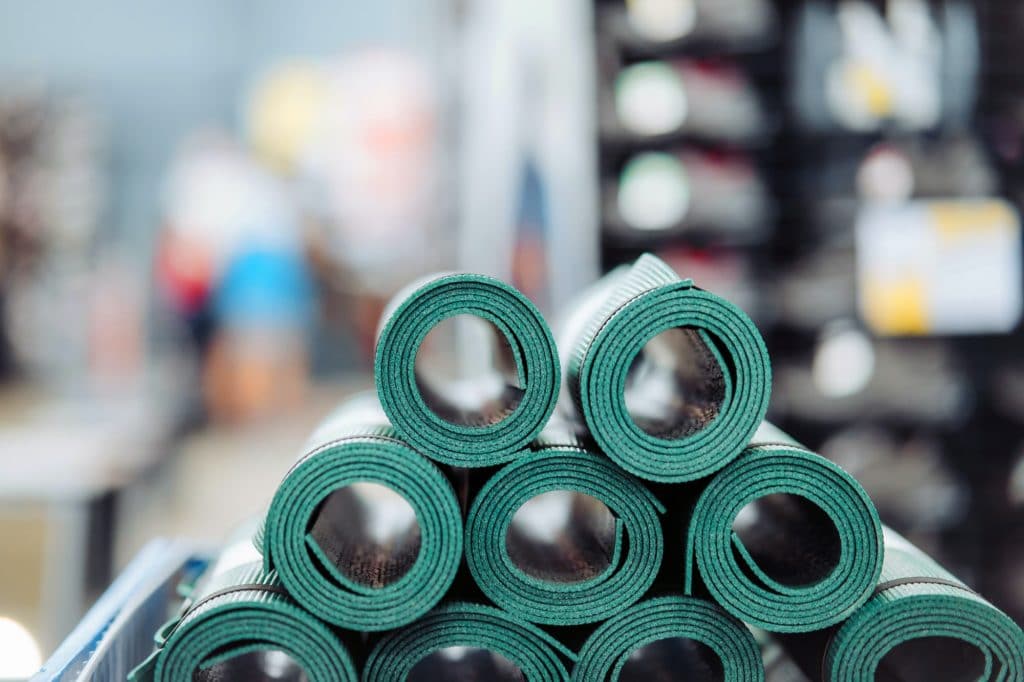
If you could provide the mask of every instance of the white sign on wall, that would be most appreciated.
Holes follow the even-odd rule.
[[[1018,213],[1009,203],[996,199],[957,199],[869,205],[859,213],[856,229],[858,307],[867,326],[880,335],[907,335],[1003,333],[1015,328],[1022,315],[1021,225]]]

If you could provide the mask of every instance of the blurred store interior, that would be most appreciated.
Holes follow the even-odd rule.
[[[701,286],[739,303],[758,323],[773,359],[772,422],[853,472],[876,502],[883,519],[1024,623],[1024,353],[1021,215],[1024,187],[1024,3],[1006,0],[382,0],[369,3],[284,0],[73,3],[41,0],[0,5],[0,653],[0,679],[32,672],[149,538],[178,535],[216,544],[237,523],[260,512],[312,426],[349,392],[369,386],[375,329],[384,303],[406,282],[438,269],[491,273],[515,284],[552,317],[599,274],[651,250]]]

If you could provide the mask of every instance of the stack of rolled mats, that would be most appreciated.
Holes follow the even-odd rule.
[[[379,682],[547,680],[764,680],[763,643],[782,649],[810,680],[1024,680],[1024,635],[1017,624],[922,552],[882,525],[869,496],[849,474],[764,421],[772,383],[769,359],[759,331],[744,312],[648,255],[607,275],[570,306],[558,325],[558,341],[532,302],[506,283],[473,274],[440,274],[409,286],[388,305],[379,328],[375,361],[376,393],[353,397],[320,425],[286,474],[260,521],[231,543],[192,586],[176,616],[158,633],[156,650],[131,676],[135,681],[297,679]],[[492,371],[474,386],[437,384],[418,353],[428,334],[444,320],[466,315],[482,319],[492,334]]]

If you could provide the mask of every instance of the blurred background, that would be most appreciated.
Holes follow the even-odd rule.
[[[1024,3],[1007,0],[384,0],[368,3],[282,0],[0,3],[0,653],[0,679],[32,672],[147,539],[163,534],[217,542],[239,521],[259,512],[316,421],[349,392],[369,385],[375,327],[385,301],[409,280],[438,269],[478,270],[514,282],[550,316],[602,272],[650,250],[705,288],[734,300],[754,317],[768,343],[776,375],[770,419],[848,469],[866,486],[885,520],[1024,623],[1024,370],[1020,209],[1024,200]]]

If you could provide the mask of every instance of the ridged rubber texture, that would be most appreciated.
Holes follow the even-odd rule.
[[[874,505],[859,483],[839,466],[818,455],[795,446],[776,444],[752,446],[715,476],[702,493],[694,509],[687,537],[686,593],[693,591],[695,567],[713,598],[729,612],[745,622],[772,632],[804,632],[824,628],[848,617],[869,598],[880,574],[883,556],[881,523]],[[760,497],[780,493],[801,496],[818,506],[832,520],[842,546],[837,566],[825,577],[809,585],[788,586],[771,579],[757,566],[732,528],[734,519],[745,505]]]
[[[986,668],[981,679],[999,681],[1024,680],[1024,633],[1010,618],[977,594],[954,586],[924,583],[910,583],[893,587],[874,595],[845,622],[832,637],[822,665],[828,680],[848,682],[868,682],[874,679],[878,664],[889,651],[906,640],[919,637],[938,636],[960,639],[977,647],[985,656]],[[885,561],[880,579],[881,583],[907,578],[934,577],[960,582],[932,559],[890,530],[886,528]]]
[[[354,665],[345,647],[331,629],[299,606],[286,595],[261,591],[245,590],[219,596],[201,605],[181,621],[164,644],[156,663],[154,679],[158,682],[178,682],[191,679],[196,668],[206,668],[232,657],[257,650],[281,650],[289,654],[306,672],[313,682],[353,682],[358,679]],[[195,597],[197,603],[203,596],[233,585],[255,584],[280,585],[277,575],[263,570],[259,561],[235,568],[211,579]]]
[[[558,395],[560,372],[554,340],[547,324],[535,306],[516,289],[496,279],[474,274],[442,274],[407,289],[393,299],[383,317],[377,339],[375,358],[375,381],[381,404],[396,431],[414,448],[443,463],[461,467],[491,466],[509,461],[519,455],[538,434],[554,410]],[[427,403],[416,382],[415,364],[417,352],[426,335],[443,320],[462,314],[474,315],[490,322],[505,336],[514,359],[523,393],[516,408],[495,423],[476,425],[457,424],[438,416]]]
[[[663,596],[642,601],[626,609],[599,626],[588,638],[579,652],[577,663],[572,672],[574,682],[611,682],[617,679],[632,653],[643,646],[666,638],[683,637],[703,643],[716,653],[721,661],[725,680],[732,682],[763,682],[765,675],[759,647],[752,633],[738,620],[710,601],[686,596]],[[666,679],[677,679],[683,671],[666,671]]]
[[[489,599],[515,616],[533,622],[552,625],[571,625],[595,622],[614,615],[640,599],[656,578],[663,555],[663,537],[658,516],[665,511],[661,504],[639,481],[616,467],[604,457],[569,446],[545,446],[500,469],[480,490],[470,510],[466,524],[466,557],[469,568],[479,587]],[[558,582],[539,579],[524,572],[513,563],[506,546],[506,535],[514,515],[523,503],[540,494],[556,490],[577,491],[591,496],[604,503],[616,518],[616,541],[611,564],[597,576],[578,582]]]
[[[575,662],[575,656],[547,633],[496,608],[468,603],[445,604],[411,625],[389,634],[372,651],[365,665],[362,676],[363,682],[393,682],[406,679],[413,667],[426,656],[440,649],[457,646],[484,648],[500,654],[519,667],[529,682],[558,682],[570,680],[566,663]]]
[[[563,368],[575,410],[603,451],[623,468],[644,479],[668,483],[689,481],[709,476],[740,454],[766,414],[771,388],[770,360],[763,339],[750,318],[735,305],[680,278],[669,266],[650,254],[643,255],[626,271],[609,273],[615,281],[595,284],[604,300],[576,338],[558,340],[570,346],[567,365]],[[632,362],[647,342],[667,329],[689,327],[698,330],[722,370],[725,381],[725,399],[716,417],[703,428],[682,438],[663,438],[646,433],[630,418],[625,401],[626,377]]]
[[[408,446],[388,426],[342,424],[326,431],[328,440],[304,455],[288,472],[272,498],[258,542],[268,570],[276,568],[284,585],[301,605],[321,619],[344,628],[366,631],[380,631],[404,625],[429,611],[440,601],[454,580],[462,555],[463,526],[460,508],[450,482],[435,464]],[[361,584],[329,569],[309,530],[312,519],[322,501],[333,491],[361,480],[381,484],[400,494],[414,510],[420,530],[419,554],[411,568],[395,582],[377,588]]]

